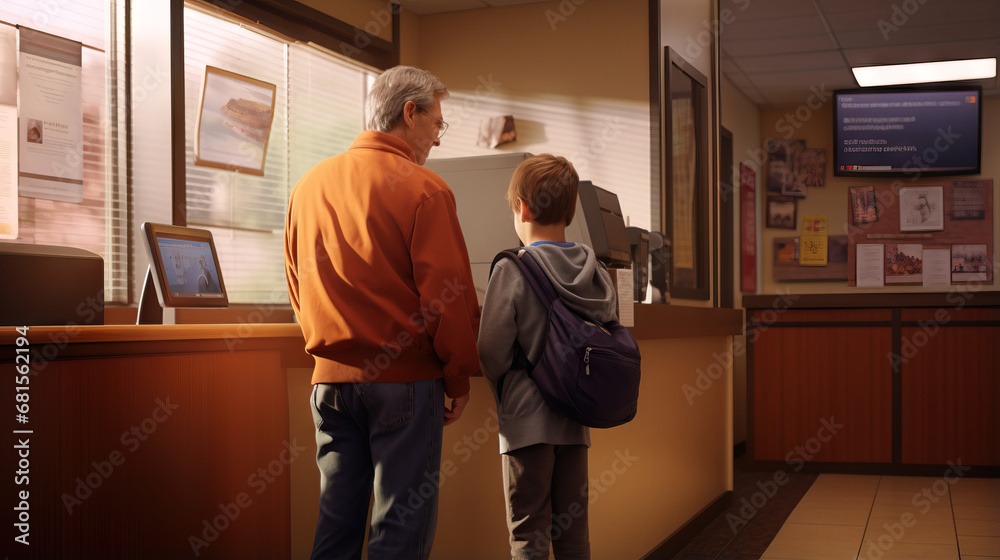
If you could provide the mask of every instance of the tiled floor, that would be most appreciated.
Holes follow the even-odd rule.
[[[962,478],[950,473],[940,478],[823,474],[818,477],[796,506],[760,558],[770,560],[946,560],[1000,558],[1000,479]]]

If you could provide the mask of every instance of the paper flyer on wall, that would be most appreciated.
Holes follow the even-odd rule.
[[[18,199],[17,176],[17,112],[16,107],[7,105],[0,105],[0,239],[16,239],[18,235]]]
[[[16,29],[11,26],[0,24],[0,105],[17,106],[17,63],[16,40]]]
[[[803,216],[802,233],[800,237],[800,266],[826,266],[828,262],[828,232],[827,217],[823,215]]]
[[[884,287],[884,261],[885,253],[883,244],[857,244],[857,258],[856,267],[857,287]]]
[[[19,61],[20,118],[18,136],[20,152],[19,188],[21,196],[76,202],[83,200],[83,176],[82,43],[21,27]]]
[[[17,160],[17,61],[15,28],[5,25],[0,25],[0,239],[16,239],[18,235]]]
[[[922,282],[923,286],[932,287],[950,286],[951,282],[951,273],[950,269],[951,261],[951,253],[950,248],[925,248],[923,251],[923,269]]]

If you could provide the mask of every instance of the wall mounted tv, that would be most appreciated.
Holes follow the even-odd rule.
[[[834,175],[845,177],[857,176],[872,177],[910,177],[973,174],[980,174],[982,95],[981,88],[974,86],[935,86],[937,87],[874,88],[834,91]]]

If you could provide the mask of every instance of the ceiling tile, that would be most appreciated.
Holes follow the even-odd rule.
[[[844,67],[844,61],[840,53],[834,50],[822,50],[824,51],[798,52],[790,52],[783,54],[776,54],[765,56],[733,56],[733,60],[746,72],[750,74],[769,72],[791,72],[807,69],[839,69]]]
[[[780,15],[770,19],[750,20],[738,19],[732,23],[723,26],[720,36],[726,40],[766,39],[776,37],[801,37],[819,33],[826,34],[827,30],[815,13],[811,15],[789,17]]]
[[[978,58],[977,53],[990,53],[982,56],[997,56],[997,40],[977,40],[969,41],[956,40],[952,41],[932,42],[906,45],[844,50],[845,57],[851,66],[863,66],[969,58]]]
[[[821,51],[836,48],[827,33],[790,37],[756,37],[751,39],[735,40],[725,37],[724,48],[741,56],[762,56],[795,52]]]

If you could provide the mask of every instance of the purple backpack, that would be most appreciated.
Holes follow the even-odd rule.
[[[549,407],[583,425],[598,428],[614,427],[631,421],[636,416],[640,379],[640,352],[636,341],[628,330],[615,320],[600,323],[581,316],[566,306],[556,293],[550,281],[528,252],[523,252],[519,258],[515,250],[507,250],[498,254],[492,265],[507,257],[515,261],[536,294],[548,310],[548,328],[543,352],[537,363],[533,364],[522,358],[530,378],[535,382]],[[519,348],[517,354],[523,357],[525,353]],[[502,388],[502,377],[498,385],[498,393]]]

